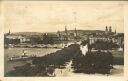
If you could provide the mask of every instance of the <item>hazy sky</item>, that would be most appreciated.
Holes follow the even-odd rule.
[[[9,28],[12,32],[55,32],[59,30],[61,31],[64,30],[64,26],[67,25],[67,29],[73,29],[75,28],[74,24],[74,16],[73,12],[76,12],[76,27],[77,29],[88,30],[104,30],[106,26],[112,26],[113,31],[117,30],[117,32],[123,32],[123,25],[124,21],[123,12],[123,5],[119,4],[96,4],[84,4],[85,2],[74,3],[62,2],[51,3],[47,2],[47,3],[39,1],[40,2],[5,2],[3,11],[5,20],[4,25],[5,32],[8,32]]]

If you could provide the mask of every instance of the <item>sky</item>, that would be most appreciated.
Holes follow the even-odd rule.
[[[70,30],[74,29],[76,26],[76,29],[85,30],[105,30],[105,27],[108,26],[108,27],[111,26],[113,31],[116,29],[117,32],[124,32],[123,27],[124,22],[123,9],[123,5],[119,4],[111,4],[107,3],[101,4],[94,4],[90,3],[88,4],[85,2],[81,2],[83,1],[76,3],[77,2],[72,3],[66,2],[56,2],[52,3],[48,2],[39,2],[41,1],[35,2],[31,2],[27,1],[29,2],[7,2],[3,3],[3,8],[4,26],[4,32],[8,32],[10,28],[11,32],[51,32],[62,31],[66,28],[64,27],[67,26],[67,29]],[[73,13],[75,12],[76,14]]]

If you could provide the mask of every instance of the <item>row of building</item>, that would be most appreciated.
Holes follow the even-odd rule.
[[[124,33],[116,33],[116,29],[115,32],[112,32],[111,25],[108,30],[108,27],[106,26],[105,32],[100,34],[94,35],[89,35],[90,43],[91,44],[95,43],[97,41],[101,41],[112,42],[118,45],[123,48],[124,44]]]
[[[109,27],[106,26],[105,31],[99,32],[100,31],[94,32],[90,31],[86,32],[83,31],[83,33],[79,32],[78,31],[76,28],[70,32],[69,31],[65,25],[65,31],[57,31],[59,32],[52,34],[54,33],[45,33],[40,36],[29,36],[15,35],[11,34],[10,30],[9,32],[5,34],[4,38],[5,44],[29,44],[27,43],[34,44],[50,44],[57,43],[61,42],[60,43],[64,41],[79,41],[86,40],[89,35],[90,43],[93,43],[98,40],[107,41],[111,41],[120,45],[122,45],[124,42],[124,34],[122,33],[116,33],[116,29],[115,32],[112,32],[112,30],[111,26]]]
[[[38,44],[42,43],[47,44],[52,43],[56,43],[61,41],[65,41],[74,40],[76,36],[77,35],[73,33],[71,33],[69,34],[67,29],[65,25],[65,31],[63,33],[59,31],[58,32],[53,34],[54,33],[44,33],[40,36],[37,35],[33,36],[35,35],[28,36],[16,35],[11,33],[9,29],[9,32],[4,35],[4,40],[5,44],[24,44],[27,43],[25,44],[29,43],[36,44],[40,43]],[[76,29],[75,32],[76,33]]]

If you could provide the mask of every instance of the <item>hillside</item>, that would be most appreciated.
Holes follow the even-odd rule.
[[[77,30],[77,33],[81,34],[92,33],[103,33],[105,31],[99,30]],[[72,30],[68,30],[68,33],[74,33],[76,31]],[[59,31],[62,33],[64,33],[64,31]]]
[[[11,35],[15,35],[28,36],[40,36],[44,34],[45,33],[47,32],[41,32],[43,33],[39,32],[14,32],[16,33],[11,33]],[[77,30],[77,33],[85,34],[88,33],[101,33],[105,31],[100,30]],[[74,30],[68,30],[68,33],[74,33]],[[56,34],[56,32],[48,32],[46,33],[52,34]],[[60,31],[61,33],[65,33],[65,31]]]

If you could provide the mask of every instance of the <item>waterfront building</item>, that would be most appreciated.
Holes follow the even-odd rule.
[[[10,29],[9,32],[4,35],[5,44],[16,44],[23,43],[27,42],[27,44],[30,40],[31,39],[24,36],[12,34],[11,33]]]
[[[62,35],[53,34],[47,33],[46,32],[43,36],[43,41],[41,41],[45,44],[51,44],[56,43],[61,41],[59,40],[64,40],[62,39]]]
[[[124,48],[123,45],[124,47],[124,34],[122,33],[117,33],[115,29],[115,33],[112,32],[111,25],[109,28],[109,32],[106,26],[105,33],[99,34],[97,34],[93,35],[95,34],[89,35],[90,44],[92,44],[96,42],[97,41],[103,41],[112,42],[118,45],[119,47]]]
[[[112,39],[113,37],[113,42],[119,45],[123,45],[124,41],[124,34],[122,33],[118,33],[114,35],[113,35]]]
[[[20,40],[21,43],[30,43],[31,39],[30,41],[30,37],[21,37]]]

